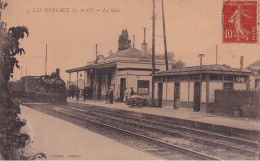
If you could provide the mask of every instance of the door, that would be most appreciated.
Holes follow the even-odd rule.
[[[163,83],[158,83],[158,107],[162,107],[163,93]]]
[[[121,78],[120,81],[120,101],[123,101],[124,97],[124,92],[126,88],[126,78]]]
[[[178,109],[177,103],[180,99],[180,82],[175,82],[174,85],[174,109]]]
[[[194,110],[195,111],[200,111],[200,107],[201,95],[201,86],[200,82],[195,82],[194,85],[194,108],[193,106]]]
[[[89,99],[93,99],[94,93],[94,88],[95,88],[94,84],[95,74],[93,73],[93,69],[90,73],[90,85],[89,89],[88,96]]]
[[[97,73],[97,99],[101,99],[102,95],[102,86],[105,86],[105,73],[101,71],[100,71],[98,72]]]

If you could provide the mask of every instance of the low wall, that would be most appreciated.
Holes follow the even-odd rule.
[[[193,104],[194,106],[193,101],[189,102],[187,101],[183,101],[177,100],[176,104],[177,108],[187,108],[191,109],[195,108],[193,106]],[[174,101],[168,100],[163,100],[163,106],[169,106],[174,107]],[[207,110],[206,103],[204,102],[201,103],[200,111],[207,112]],[[211,104],[213,103],[208,103]]]
[[[215,113],[219,113],[221,114],[237,116],[241,117],[256,118],[260,119],[260,91],[256,91],[236,90],[216,90],[215,93],[215,100],[214,104],[211,105],[210,111]]]

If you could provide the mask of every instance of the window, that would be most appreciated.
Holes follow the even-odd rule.
[[[181,76],[176,76],[175,79],[175,81],[181,81]]]
[[[210,75],[210,80],[213,80],[218,81],[222,80],[221,75]]]
[[[189,80],[189,76],[185,75],[183,75],[182,77],[181,75],[181,80],[184,81],[188,81]]]
[[[233,88],[233,83],[224,83],[224,90],[233,90],[234,86]]]
[[[231,81],[233,81],[233,75],[224,75],[224,80]]]
[[[174,76],[169,76],[168,79],[169,82],[173,82],[174,80]]]
[[[163,78],[163,82],[167,82],[167,76],[164,76]]]
[[[200,80],[201,79],[200,75],[195,75],[195,80]]]
[[[138,86],[137,85],[137,90],[138,94],[144,95],[148,95],[149,93],[149,81],[145,80],[138,80],[137,84]]]
[[[194,81],[195,79],[195,75],[191,75],[190,78],[191,81]]]

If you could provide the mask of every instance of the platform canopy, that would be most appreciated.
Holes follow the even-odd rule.
[[[115,67],[117,66],[117,63],[115,62],[106,62],[102,63],[94,64],[87,65],[83,67],[74,68],[66,70],[65,72],[70,73],[84,71],[88,69],[98,69],[102,68]]]
[[[178,69],[173,69],[168,71],[164,71],[153,74],[151,75],[156,76],[171,75],[175,75],[192,74],[198,74],[201,70],[202,75],[204,73],[221,74],[225,74],[242,75],[240,74],[247,75],[251,75],[252,73],[251,71],[243,70],[241,70],[237,68],[231,68],[230,66],[224,65],[220,65],[217,64],[213,65],[203,65],[201,69],[200,70],[200,66],[196,66],[186,67]]]

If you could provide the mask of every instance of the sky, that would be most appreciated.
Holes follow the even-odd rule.
[[[14,80],[18,80],[21,76],[30,75],[43,75],[45,72],[45,64],[46,44],[48,44],[48,56],[47,73],[49,74],[57,68],[61,69],[61,77],[66,81],[69,77],[65,70],[86,65],[86,62],[95,60],[95,44],[98,44],[98,53],[107,56],[110,50],[116,53],[118,45],[118,39],[123,29],[127,29],[129,34],[129,40],[135,35],[135,47],[140,50],[143,39],[143,28],[147,28],[146,33],[146,41],[148,44],[148,49],[151,48],[152,36],[152,0],[8,0],[8,6],[3,14],[3,19],[9,27],[24,25],[29,29],[29,37],[20,41],[21,47],[25,48],[26,54],[18,58],[22,70],[15,69],[14,74]],[[203,59],[203,64],[216,64],[216,44],[218,47],[218,64],[226,64],[232,67],[239,68],[240,56],[244,56],[244,66],[247,66],[260,58],[260,48],[259,43],[254,44],[240,43],[222,43],[222,18],[223,0],[164,0],[165,10],[166,31],[168,51],[175,53],[175,59],[184,61],[187,66],[199,65],[199,59],[197,55],[201,53],[206,55]],[[161,6],[161,0],[156,0],[156,53],[163,53],[164,51]],[[70,12],[49,12],[51,8],[63,9]],[[72,74],[72,80],[76,80],[76,74]]]

